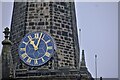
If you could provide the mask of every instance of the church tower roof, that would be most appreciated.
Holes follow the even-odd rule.
[[[85,57],[84,50],[82,50],[82,57],[80,65],[80,68],[81,78],[87,80],[93,80],[92,76],[91,75],[86,66]]]
[[[82,50],[82,56],[81,65],[79,66],[83,67],[86,67],[85,57],[84,52],[84,50]]]

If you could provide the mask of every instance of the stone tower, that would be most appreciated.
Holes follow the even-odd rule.
[[[57,61],[58,67],[64,67],[75,68],[75,69],[79,68],[79,48],[78,39],[76,22],[75,7],[74,2],[15,2],[14,4],[12,21],[11,26],[11,31],[10,40],[13,42],[12,49],[13,63],[15,64],[19,64],[18,55],[18,49],[19,43],[24,36],[26,34],[30,32],[37,31],[45,31],[51,35],[54,39],[56,44],[56,51],[58,51],[60,52],[56,55],[58,56]],[[48,64],[49,66],[47,67],[51,68],[51,61],[49,61]]]
[[[34,78],[44,80],[49,80],[47,79],[53,80],[53,76],[54,78],[54,80],[79,80],[81,76],[80,68],[79,63],[80,65],[80,56],[78,38],[77,28],[76,21],[75,7],[74,2],[53,2],[50,0],[47,1],[49,2],[40,1],[42,2],[14,2],[13,13],[12,17],[11,28],[10,39],[12,43],[11,50],[13,60],[14,70],[14,78],[21,79],[25,78],[25,80],[28,79],[28,80],[31,79],[32,80]],[[32,67],[25,64],[19,59],[18,52],[18,47],[23,37],[28,33],[32,32],[36,32],[37,31],[44,31],[51,35],[55,42],[55,55],[45,64],[41,66],[37,67]]]

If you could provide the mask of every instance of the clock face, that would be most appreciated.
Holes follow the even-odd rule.
[[[51,36],[44,32],[34,32],[27,34],[22,40],[19,46],[19,56],[21,60],[25,63],[30,66],[40,66],[44,64],[48,61],[49,61],[52,56],[54,52],[54,44],[53,40]]]

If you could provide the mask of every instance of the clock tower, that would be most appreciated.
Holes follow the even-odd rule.
[[[13,70],[13,74],[15,79],[20,79],[31,80],[35,79],[48,80],[83,80],[81,79],[80,64],[80,52],[78,40],[77,26],[76,21],[75,6],[74,2],[56,2],[53,0],[48,0],[47,2],[43,1],[23,2],[18,2],[15,0],[13,10],[12,20],[11,24],[10,35],[10,41],[12,42],[11,47],[11,51],[13,62],[14,69]],[[87,73],[87,79],[90,80],[92,78],[90,73]],[[88,72],[86,68],[85,70],[87,71],[82,70],[83,74],[83,75],[87,72]]]
[[[56,50],[57,54],[55,58],[55,61],[48,61],[49,62],[41,67],[52,69],[54,66],[53,62],[58,66],[56,67],[61,68],[65,67],[77,69],[79,68],[79,57],[80,57],[79,53],[80,53],[78,41],[77,28],[76,22],[75,7],[74,2],[54,2],[48,1],[50,2],[14,2],[13,14],[11,26],[11,32],[10,39],[13,43],[12,48],[12,53],[13,61],[14,65],[18,68],[30,68],[30,67],[22,63],[18,55],[18,47],[22,39],[27,33],[39,31],[44,31],[51,35],[51,36],[54,40],[56,44]],[[32,68],[34,68],[33,66]]]

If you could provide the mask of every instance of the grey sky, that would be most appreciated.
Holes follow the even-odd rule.
[[[87,2],[83,3],[81,2],[76,4],[77,17],[78,25],[82,30],[81,34],[82,36],[81,44],[81,48],[84,49],[85,49],[86,55],[87,65],[89,68],[90,72],[95,76],[94,61],[94,55],[97,54],[98,56],[98,77],[102,76],[103,77],[118,77],[118,42],[118,18],[117,3],[110,2],[106,3],[101,2],[101,3],[96,2],[96,3]]]
[[[110,78],[114,78],[118,77],[118,40],[118,16],[117,5],[117,1],[116,3],[112,2],[111,3],[109,2],[105,3],[101,2],[77,2],[76,4],[76,8],[77,22],[78,28],[80,28],[82,29],[81,34],[81,43],[80,48],[85,50],[86,61],[88,69],[92,74],[95,78],[94,56],[96,53],[98,56],[98,77],[103,76],[101,77]],[[3,14],[0,13],[0,17],[2,17],[2,19],[0,22],[2,21],[2,26],[0,30],[0,35],[2,38],[0,38],[0,43],[3,39],[3,34],[2,33],[3,27],[10,26],[10,23],[12,11],[12,3],[3,3],[2,1],[2,11],[0,8],[0,12]],[[1,43],[0,46],[1,48]],[[1,27],[1,23],[0,25]]]

